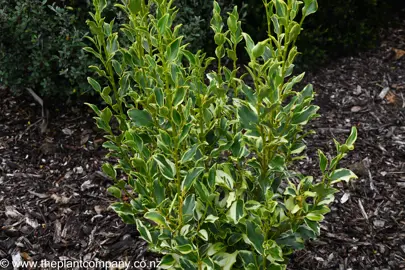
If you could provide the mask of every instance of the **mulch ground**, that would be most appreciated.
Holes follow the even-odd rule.
[[[405,29],[387,29],[384,41],[377,49],[352,57],[339,59],[318,71],[307,75],[306,81],[314,84],[317,94],[315,103],[321,106],[322,117],[313,122],[310,126],[318,133],[308,140],[308,159],[301,164],[303,171],[317,175],[316,149],[319,148],[330,155],[334,154],[333,138],[343,142],[348,135],[352,126],[358,126],[359,136],[355,150],[347,156],[342,165],[350,167],[360,178],[349,185],[343,185],[322,226],[321,238],[307,243],[306,249],[295,253],[288,269],[405,269],[405,55],[405,33]],[[113,183],[99,171],[106,152],[101,147],[103,135],[94,128],[93,113],[83,105],[51,113],[45,136],[39,133],[41,109],[30,96],[15,98],[5,88],[0,90],[0,257],[15,261],[26,260],[39,261],[43,259],[53,260],[153,261],[157,258],[147,251],[147,247],[133,228],[124,224],[108,207],[115,199],[108,196],[106,189]]]

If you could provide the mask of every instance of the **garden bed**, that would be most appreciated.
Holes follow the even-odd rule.
[[[334,154],[333,138],[343,142],[353,125],[358,126],[359,136],[355,149],[341,164],[350,168],[359,176],[358,180],[342,188],[330,213],[322,224],[321,238],[307,243],[305,250],[295,253],[288,269],[405,269],[405,54],[405,29],[389,30],[384,42],[375,50],[353,57],[340,59],[312,74],[307,74],[306,81],[314,84],[317,94],[315,103],[321,106],[322,117],[313,122],[310,127],[318,132],[308,140],[309,159],[301,163],[304,172],[317,174],[318,166],[315,149],[320,148],[326,153]],[[86,106],[63,109],[51,114],[46,134],[39,134],[41,108],[28,96],[16,99],[5,89],[0,89],[0,96],[0,227],[0,258],[19,260],[65,260],[140,261],[153,261],[157,258],[146,250],[146,246],[133,227],[123,224],[113,211],[107,208],[114,200],[105,190],[113,183],[99,171],[106,152],[101,146],[103,139],[102,135],[95,127],[92,113]]]

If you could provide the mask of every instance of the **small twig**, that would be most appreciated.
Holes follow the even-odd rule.
[[[365,210],[361,201],[361,199],[359,199],[358,202],[361,212],[364,218],[368,221],[368,219],[369,219],[367,214]]]
[[[40,128],[41,133],[44,133],[46,130],[48,123],[48,112],[45,108],[43,99],[38,96],[32,89],[28,88],[27,89],[27,90],[40,105],[41,105],[42,109],[42,122]]]
[[[44,178],[44,175],[33,174],[29,173],[16,173],[12,174],[8,174],[5,176],[10,177],[16,177],[29,178],[33,177],[31,178]]]
[[[43,121],[42,117],[41,119],[37,120],[35,123],[31,124],[26,128],[24,132],[20,133],[17,137],[16,135],[16,140],[20,140],[24,134],[25,134],[33,127],[39,124],[39,123],[43,124],[40,122],[44,122]]]
[[[336,133],[349,133],[352,131],[349,129],[333,128],[318,128],[315,130],[324,131],[328,131]]]
[[[372,175],[370,170],[368,168],[368,173],[370,182],[370,186],[371,190],[372,190],[378,194],[379,194],[378,190],[376,189],[374,183]]]
[[[374,112],[370,112],[370,115],[374,117],[380,125],[381,124],[382,124],[381,120],[376,116]]]

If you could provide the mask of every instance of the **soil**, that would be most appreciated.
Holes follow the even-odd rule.
[[[322,116],[309,125],[317,132],[308,142],[308,159],[302,162],[303,171],[317,175],[316,149],[320,148],[329,155],[334,155],[333,137],[342,143],[348,135],[352,126],[357,126],[359,135],[355,150],[348,155],[342,165],[351,168],[360,178],[348,185],[343,185],[322,226],[321,237],[306,244],[306,249],[295,253],[287,269],[405,269],[405,54],[405,32],[405,28],[399,29],[386,29],[384,41],[375,49],[356,56],[339,59],[315,72],[307,74],[306,81],[313,84],[317,92],[315,103],[320,105]],[[50,115],[45,135],[39,132],[41,125],[41,107],[28,95],[24,97],[14,97],[5,89],[0,89],[0,96],[0,227],[0,258],[19,260],[62,260],[155,261],[157,257],[150,253],[133,226],[125,225],[108,206],[115,200],[105,191],[113,183],[100,172],[100,166],[105,160],[106,151],[102,149],[103,135],[95,128],[92,112],[84,106],[61,108]]]

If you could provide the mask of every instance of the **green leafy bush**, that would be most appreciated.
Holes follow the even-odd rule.
[[[131,42],[127,47],[120,42],[121,35],[114,31],[114,21],[108,22],[101,16],[106,4],[105,0],[93,0],[96,11],[88,22],[92,35],[89,39],[94,45],[85,49],[99,59],[99,64],[90,67],[109,83],[101,84],[100,79],[88,77],[88,81],[108,105],[101,110],[97,106],[89,104],[96,114],[96,125],[107,133],[104,147],[110,150],[109,157],[118,159],[116,164],[105,163],[102,170],[116,182],[108,191],[119,200],[111,206],[125,222],[135,224],[141,236],[149,243],[151,250],[163,254],[161,269],[285,269],[288,257],[293,251],[304,247],[304,241],[319,235],[320,229],[319,223],[329,211],[328,205],[334,201],[335,183],[357,177],[349,170],[338,168],[339,161],[352,149],[357,136],[355,127],[344,145],[335,140],[337,156],[329,159],[319,150],[320,180],[291,169],[297,167],[296,161],[305,158],[305,139],[311,132],[305,131],[305,125],[317,115],[318,107],[311,104],[314,94],[311,84],[299,91],[295,86],[305,75],[292,76],[293,63],[297,53],[296,40],[301,31],[301,24],[293,20],[300,14],[304,18],[317,11],[317,2],[313,0],[298,1],[264,0],[269,33],[265,40],[255,43],[247,33],[243,32],[236,6],[223,23],[220,6],[215,1],[211,23],[214,34],[216,59],[199,52],[192,54],[182,42],[183,36],[179,35],[180,26],[173,26],[176,10],[168,0],[124,0],[118,5],[128,16],[128,23],[121,25],[121,33]],[[243,40],[250,61],[244,72],[238,68],[236,50]],[[229,68],[222,63],[226,54],[233,63]],[[209,66],[215,60],[217,67],[216,71],[210,71]]]
[[[86,4],[78,4],[71,7],[62,8],[46,1],[32,0],[0,0],[0,27],[1,31],[0,42],[0,83],[9,87],[15,92],[19,93],[28,87],[36,90],[41,96],[50,97],[65,98],[75,92],[84,92],[90,89],[86,82],[89,64],[95,61],[82,51],[84,34],[88,31],[85,22],[85,15],[88,11]]]

